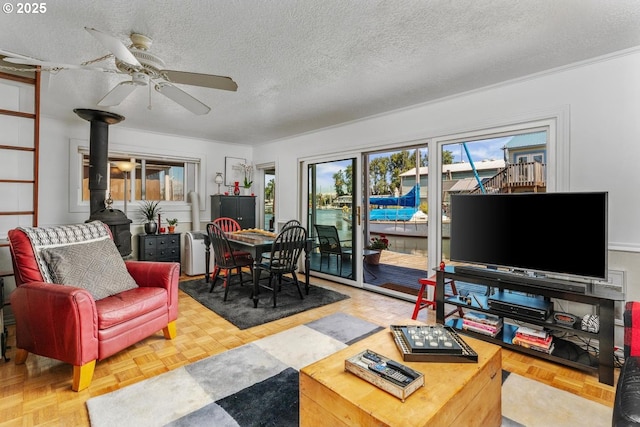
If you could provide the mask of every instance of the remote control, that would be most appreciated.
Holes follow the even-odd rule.
[[[415,374],[409,370],[409,368],[396,362],[392,360],[388,360],[386,363],[386,366],[396,370],[401,373],[413,380],[413,379],[417,378]]]
[[[377,355],[376,354],[369,351],[366,351],[363,355],[363,357],[376,363],[381,363],[382,361],[382,359]]]
[[[407,384],[412,382],[412,379],[400,372],[394,369],[388,367],[382,363],[377,363],[369,365],[369,369],[379,374],[383,377],[394,381],[403,384]]]

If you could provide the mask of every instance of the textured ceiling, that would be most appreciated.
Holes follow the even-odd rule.
[[[117,107],[101,108],[126,116],[122,126],[229,142],[252,144],[278,139],[447,96],[640,45],[640,2],[636,0],[414,0],[375,1],[371,0],[184,1],[152,0],[59,0],[47,2],[44,14],[0,14],[0,49],[59,63],[78,64],[109,53],[84,27],[93,27],[128,42],[128,34],[139,31],[155,40],[150,51],[163,58],[169,69],[230,76],[239,84],[237,93],[183,85],[179,87],[213,108],[206,116],[196,116],[154,91],[151,96],[146,88],[138,89]],[[115,84],[128,79],[120,74],[81,70],[64,70],[50,76],[43,86],[42,114],[77,121],[73,108],[100,108],[95,105]],[[98,65],[113,68],[109,60]]]

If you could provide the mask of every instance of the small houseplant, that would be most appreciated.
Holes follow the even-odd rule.
[[[144,229],[146,234],[156,234],[158,225],[155,221],[157,217],[161,212],[161,208],[159,205],[160,201],[155,201],[143,200],[139,206],[138,212],[141,219],[144,225]]]
[[[389,245],[390,247],[389,241],[384,234],[382,234],[378,237],[372,237],[368,246],[367,245],[367,249],[380,250],[388,249]]]
[[[168,232],[170,233],[174,233],[176,225],[178,224],[178,219],[176,218],[172,218],[174,219],[167,219],[168,227]]]
[[[253,181],[251,181],[245,176],[243,184],[244,188],[248,189],[251,188]]]
[[[374,265],[379,265],[380,259],[381,251],[386,249],[390,246],[389,241],[383,233],[379,236],[371,238],[369,243],[366,248],[376,252],[369,254],[365,255],[364,259],[367,264]]]
[[[240,163],[239,166],[244,171],[243,188],[245,189],[244,194],[247,195],[251,192],[250,191],[253,181],[252,177],[253,175],[253,165],[249,163]]]

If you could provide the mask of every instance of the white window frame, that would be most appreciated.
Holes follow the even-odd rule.
[[[566,107],[559,110],[544,113],[519,120],[514,124],[477,127],[479,130],[441,136],[430,139],[428,143],[429,155],[429,170],[436,170],[440,175],[442,166],[441,152],[444,146],[453,143],[494,138],[517,133],[527,133],[546,129],[548,137],[546,153],[547,191],[569,191],[570,166],[569,127],[569,111]],[[428,252],[429,272],[437,267],[442,251],[442,219],[440,215],[431,215],[430,218],[435,218],[435,221],[429,221],[428,228],[428,235],[436,237],[428,240]],[[428,179],[428,206],[442,206],[442,179]],[[433,153],[438,153],[434,157]]]
[[[143,147],[136,147],[133,151],[130,145],[124,145],[116,142],[109,145],[109,156],[116,156],[120,157],[154,159],[179,162],[189,162],[197,164],[196,181],[193,185],[193,189],[199,196],[201,211],[205,210],[204,195],[206,191],[206,173],[205,169],[206,159],[202,154],[188,153],[179,157],[172,153],[150,150]],[[69,212],[89,212],[89,201],[82,201],[83,155],[89,153],[89,140],[71,139],[69,146]],[[164,205],[172,211],[178,211],[189,210],[191,206],[188,199],[188,192],[193,190],[188,189],[185,201],[163,201]],[[123,201],[117,201],[112,205],[117,209],[123,209]],[[132,204],[136,204],[140,201],[134,200]],[[189,183],[185,182],[188,187]]]

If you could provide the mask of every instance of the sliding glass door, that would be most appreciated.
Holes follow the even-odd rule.
[[[358,158],[329,159],[304,163],[307,185],[307,196],[306,211],[308,232],[315,240],[317,246],[311,258],[311,272],[319,276],[328,276],[332,280],[361,286],[361,258],[362,244],[357,237],[362,235],[359,217],[358,189],[359,175]]]
[[[418,279],[427,275],[427,249],[428,245],[427,230],[427,173],[428,157],[427,141],[419,145],[409,146],[364,153],[364,164],[368,171],[368,180],[365,192],[368,196],[363,203],[364,209],[363,218],[365,248],[374,254],[364,257],[363,274],[365,288],[407,299],[414,300],[419,288]]]

